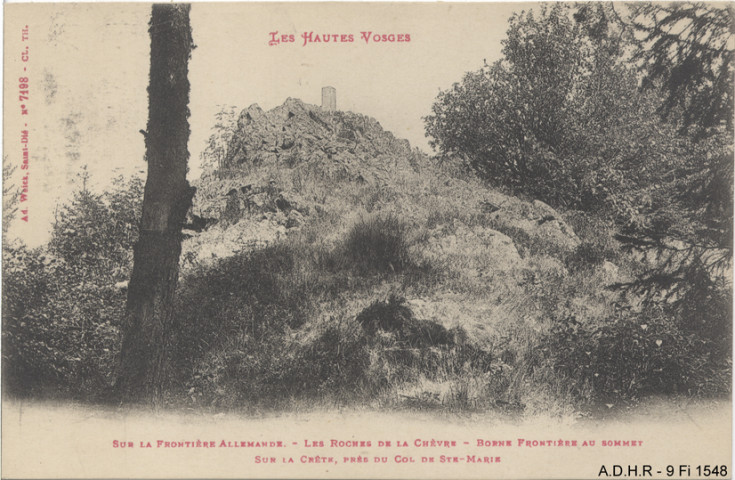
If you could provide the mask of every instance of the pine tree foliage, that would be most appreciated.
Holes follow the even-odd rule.
[[[728,131],[733,129],[733,76],[735,72],[733,62],[735,31],[735,9],[732,5],[720,6],[704,3],[686,3],[665,4],[643,3],[633,7],[632,24],[642,38],[635,56],[642,64],[645,74],[645,86],[661,84],[667,93],[666,101],[661,106],[662,115],[681,114],[684,128],[694,128],[698,136],[708,129],[724,125]]]
[[[632,24],[638,32],[644,35],[635,57],[642,60],[641,67],[646,89],[657,83],[667,93],[658,111],[663,119],[679,125],[685,148],[679,152],[680,161],[671,172],[669,182],[651,189],[655,197],[642,224],[629,226],[621,237],[629,248],[652,251],[665,256],[665,261],[635,283],[638,288],[647,291],[665,288],[667,296],[686,297],[685,291],[707,286],[710,282],[692,280],[704,278],[692,270],[702,271],[711,280],[725,278],[732,264],[733,212],[733,72],[733,45],[735,26],[732,6],[718,7],[713,5],[683,3],[670,5],[648,4],[637,6],[632,13]]]

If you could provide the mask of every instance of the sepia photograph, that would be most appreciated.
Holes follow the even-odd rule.
[[[4,7],[2,275],[2,478],[732,478],[733,189],[735,8],[732,3],[701,2],[397,3],[344,2],[142,3],[6,3]]]

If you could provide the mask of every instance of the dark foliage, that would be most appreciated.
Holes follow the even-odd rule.
[[[672,5],[640,5],[633,9],[633,26],[645,35],[637,54],[649,85],[660,83],[668,93],[659,110],[661,117],[681,126],[680,133],[687,143],[679,154],[679,161],[669,173],[667,181],[650,189],[650,203],[642,209],[638,221],[627,223],[619,236],[626,249],[656,258],[651,267],[633,281],[618,286],[642,295],[649,304],[664,301],[674,306],[673,312],[687,330],[709,340],[718,334],[726,345],[731,337],[731,315],[730,300],[723,302],[716,299],[731,298],[731,280],[733,225],[733,55],[732,44],[734,19],[732,8],[702,4],[683,3]]]
[[[125,291],[116,285],[128,277],[131,265],[131,246],[137,236],[143,182],[136,178],[126,181],[119,177],[114,183],[114,188],[102,195],[95,195],[85,189],[76,193],[70,203],[61,209],[47,250],[5,245],[3,251],[3,381],[8,393],[19,396],[61,394],[77,398],[93,398],[103,393],[111,385],[118,347],[120,321],[124,313]]]
[[[221,261],[211,267],[197,269],[185,278],[179,290],[173,356],[175,369],[174,380],[167,386],[173,398],[179,398],[181,390],[189,391],[195,401],[209,405],[232,406],[246,402],[250,405],[272,408],[289,402],[294,398],[341,398],[358,388],[365,376],[367,355],[364,337],[356,330],[344,329],[333,323],[310,333],[301,331],[307,320],[316,314],[316,300],[337,298],[348,290],[362,287],[347,275],[351,268],[342,258],[342,248],[327,252],[296,242],[278,244]]]
[[[667,94],[666,99],[659,110],[664,117],[681,115],[683,129],[693,129],[697,136],[711,128],[724,125],[728,131],[733,129],[733,78],[735,71],[731,38],[734,34],[735,14],[732,5],[682,2],[671,4],[641,4],[633,6],[632,25],[643,37],[639,43],[635,58],[641,61],[645,74],[645,85],[650,88],[661,83]]]
[[[196,364],[194,374],[186,379],[187,390],[193,400],[200,404],[224,407],[245,406],[270,409],[286,406],[295,399],[299,401],[312,401],[345,400],[360,394],[369,364],[369,355],[362,337],[347,333],[335,326],[327,326],[305,342],[295,341],[282,333],[271,332],[257,340],[246,335],[231,338],[222,346],[219,355],[216,350]]]
[[[176,344],[175,360],[180,371],[187,371],[211,349],[221,348],[222,344],[241,334],[250,337],[256,342],[271,335],[281,335],[286,328],[296,328],[303,323],[310,306],[303,294],[305,286],[293,281],[294,253],[288,246],[279,245],[222,261],[212,268],[205,269],[188,276],[181,284],[177,309]]]
[[[387,301],[376,301],[362,311],[356,318],[357,323],[361,326],[369,346],[378,349],[385,360],[391,363],[394,369],[393,374],[405,381],[409,381],[417,369],[423,374],[432,376],[431,372],[436,372],[449,369],[449,373],[458,374],[464,365],[479,372],[490,371],[493,358],[491,354],[467,342],[467,336],[463,329],[459,327],[448,329],[439,323],[431,320],[416,318],[404,298],[391,294]]]
[[[671,310],[652,307],[643,312],[635,313],[622,306],[611,319],[601,324],[585,322],[572,316],[556,317],[547,339],[542,344],[542,354],[552,361],[555,369],[567,377],[578,387],[577,394],[581,395],[585,386],[592,389],[592,401],[612,401],[638,399],[645,395],[679,393],[694,395],[707,395],[728,393],[728,379],[731,371],[731,361],[723,354],[721,341],[696,334],[676,321]]]
[[[66,262],[94,275],[111,276],[117,281],[127,280],[132,263],[132,248],[137,239],[141,212],[140,206],[143,193],[143,181],[136,177],[126,180],[121,176],[113,181],[112,188],[104,194],[100,195],[95,194],[85,188],[75,193],[68,205],[62,206],[57,215],[57,219],[53,227],[49,250],[54,255]]]
[[[465,158],[482,177],[495,185],[510,188],[555,205],[588,210],[605,210],[621,216],[630,216],[635,208],[634,192],[656,181],[678,146],[674,128],[655,120],[659,97],[657,91],[645,92],[639,90],[635,72],[625,57],[625,45],[614,23],[591,15],[572,18],[573,8],[560,4],[542,8],[539,16],[531,12],[513,16],[503,44],[503,59],[478,71],[466,74],[462,82],[441,93],[432,107],[433,114],[425,118],[430,144],[444,155]]]
[[[585,322],[564,310],[559,299],[544,299],[554,324],[545,346],[557,369],[577,383],[590,386],[599,398],[628,397],[673,391],[701,393],[727,391],[731,337],[731,280],[733,224],[733,96],[732,7],[685,3],[669,5],[644,3],[631,7],[629,19],[623,19],[611,4],[558,5],[511,17],[501,61],[466,75],[462,82],[439,95],[426,122],[427,134],[441,154],[467,161],[490,183],[522,192],[555,205],[590,212],[607,226],[582,221],[582,243],[572,252],[544,252],[562,260],[570,273],[581,275],[606,261],[627,263],[634,280],[616,285],[644,306],[636,314],[624,308],[604,322]],[[545,250],[510,229],[506,229],[524,255]],[[633,256],[616,251],[621,246]]]
[[[573,252],[565,257],[565,265],[569,270],[574,271],[586,268],[595,268],[607,261],[613,260],[616,256],[614,252],[606,249],[604,245],[598,242],[584,241],[575,248]]]
[[[88,398],[101,394],[110,384],[117,345],[119,322],[124,310],[124,295],[105,279],[92,276],[76,267],[53,259],[39,252],[21,248],[7,248],[4,253],[3,312],[3,383],[6,393],[21,396],[31,395],[62,394],[77,398]]]
[[[442,325],[432,321],[415,319],[411,310],[405,303],[405,299],[391,295],[387,301],[379,301],[375,302],[360,313],[356,319],[368,336],[372,337],[380,330],[394,333],[398,342],[403,343],[408,347],[417,348],[441,345],[453,345],[455,341],[453,335]]]
[[[394,272],[401,271],[409,265],[408,245],[405,234],[407,228],[394,214],[384,216],[373,216],[361,220],[353,226],[348,235],[345,245],[346,255],[353,261],[356,268],[367,271],[388,272]]]

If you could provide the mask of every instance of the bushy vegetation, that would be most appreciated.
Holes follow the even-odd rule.
[[[503,42],[503,59],[478,71],[467,73],[462,82],[441,93],[433,106],[433,114],[426,118],[426,128],[432,144],[442,155],[465,157],[477,172],[494,185],[513,189],[554,205],[588,210],[615,209],[619,215],[628,215],[635,206],[634,191],[655,181],[680,143],[672,126],[656,121],[656,112],[660,99],[655,92],[638,89],[636,73],[626,58],[626,45],[612,23],[603,27],[603,33],[591,28],[593,19],[575,20],[570,5],[555,5],[515,15],[510,20],[506,38]]]
[[[643,392],[682,391],[702,393],[729,389],[725,380],[731,369],[731,291],[733,201],[732,192],[733,10],[719,6],[684,3],[669,6],[639,4],[624,15],[612,5],[558,5],[512,16],[501,60],[469,74],[437,98],[432,115],[425,119],[427,134],[442,155],[459,158],[492,184],[542,199],[558,208],[584,210],[571,223],[583,241],[571,252],[546,247],[511,224],[498,227],[513,239],[524,257],[535,251],[561,261],[574,278],[588,275],[601,265],[617,280],[607,284],[623,295],[608,304],[614,308],[601,317],[577,316],[558,306],[563,303],[547,299],[556,308],[547,312],[551,328],[545,341],[552,363],[572,381],[584,384],[588,397],[635,397]],[[596,223],[601,236],[579,234],[585,223]],[[621,255],[620,247],[634,255]],[[613,275],[626,270],[627,276]]]
[[[406,227],[394,214],[382,217],[374,216],[360,220],[350,231],[345,246],[346,254],[355,264],[359,268],[370,270],[387,271],[403,270],[409,264],[408,249],[405,232]]]
[[[139,179],[125,180],[121,178],[115,181],[115,188],[104,195],[95,195],[84,188],[76,193],[70,204],[61,209],[48,247],[31,250],[18,243],[3,245],[3,379],[8,392],[21,395],[42,395],[61,392],[72,397],[87,398],[101,394],[113,379],[120,323],[124,313],[125,291],[115,285],[128,279],[132,258],[132,246],[137,235],[142,185]]]
[[[124,310],[125,296],[109,283],[97,283],[97,278],[37,251],[30,251],[22,246],[4,251],[3,312],[3,372],[4,386],[9,393],[21,395],[58,393],[83,398],[101,393],[112,377],[118,331]]]
[[[480,260],[493,252],[478,242],[459,243],[446,240],[494,227],[478,199],[473,210],[461,210],[448,195],[440,216],[432,205],[411,212],[421,218],[403,219],[391,210],[360,214],[347,221],[323,212],[288,237],[211,263],[190,265],[181,279],[166,398],[171,404],[193,408],[234,409],[311,408],[357,405],[378,408],[460,410],[567,414],[600,401],[613,402],[635,399],[649,393],[711,394],[722,391],[728,368],[721,331],[706,338],[667,312],[642,309],[634,311],[614,292],[604,289],[622,274],[607,272],[605,262],[631,275],[640,262],[620,249],[611,227],[585,212],[570,212],[565,219],[579,234],[579,246],[570,250],[550,248],[522,231],[505,230],[525,257],[503,275],[478,276],[473,269],[486,267]],[[135,182],[98,197],[82,191],[65,210],[48,250],[6,249],[6,276],[4,295],[4,373],[9,393],[38,395],[48,391],[89,399],[102,395],[113,383],[126,293],[114,286],[127,275],[110,267],[134,239],[127,227],[103,233],[105,245],[80,260],[72,232],[84,227],[92,229],[82,241],[94,241],[96,228],[107,230],[116,218],[136,219]],[[451,188],[479,192],[476,185],[453,175]],[[436,240],[452,249],[438,258],[429,251]],[[716,304],[703,318],[728,317]],[[111,211],[126,191],[123,213]],[[325,228],[340,232],[334,241],[326,241]],[[467,319],[466,308],[478,308]]]
[[[671,321],[671,312],[653,311],[632,312],[617,305],[618,309],[602,323],[586,322],[571,316],[553,318],[553,325],[543,343],[543,354],[552,361],[556,370],[580,387],[576,392],[582,401],[598,401],[637,400],[648,394],[663,394],[682,393],[690,395],[703,395],[724,394],[728,392],[729,367],[726,354],[716,342],[693,333]]]

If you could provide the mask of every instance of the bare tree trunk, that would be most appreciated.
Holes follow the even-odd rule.
[[[181,246],[181,230],[195,190],[186,181],[188,156],[187,144],[190,132],[188,120],[189,114],[188,104],[189,100],[188,61],[193,47],[189,17],[190,4],[153,4],[150,23],[151,51],[150,79],[148,88],[149,116],[145,138],[148,173],[144,196],[140,234],[134,250],[134,265],[129,287],[123,330],[120,367],[115,389],[116,396],[122,401],[159,403],[165,378],[170,348],[174,301],[177,284]]]

